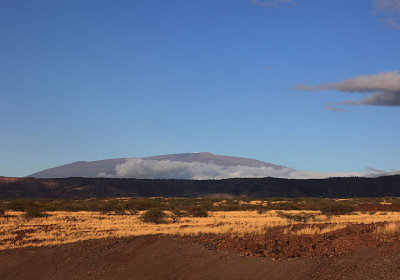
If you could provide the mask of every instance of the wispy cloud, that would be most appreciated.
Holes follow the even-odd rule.
[[[252,3],[261,7],[268,8],[277,8],[282,6],[283,5],[288,5],[286,4],[294,5],[296,4],[295,1],[291,0],[251,0],[251,4]]]
[[[100,177],[110,177],[148,179],[195,179],[199,180],[212,179],[218,179],[244,177],[249,178],[265,177],[294,178],[300,179],[313,178],[341,177],[356,176],[363,176],[372,177],[392,174],[387,172],[370,168],[365,172],[322,172],[300,171],[290,168],[259,167],[237,166],[223,166],[211,163],[191,162],[186,162],[163,160],[159,161],[155,160],[147,160],[135,158],[130,159],[126,162],[115,167],[115,173],[111,174],[101,173],[97,175]]]
[[[366,105],[389,106],[400,106],[400,73],[397,71],[390,71],[388,72],[383,72],[372,75],[364,75],[348,79],[343,81],[321,85],[311,86],[301,84],[296,86],[295,89],[306,91],[319,91],[334,90],[342,92],[355,93],[360,93],[366,96],[358,100],[348,100],[337,103],[327,103],[327,109],[335,111],[340,110],[334,105]]]
[[[384,21],[391,26],[397,29],[400,29],[400,0],[374,0],[374,9],[384,14]]]
[[[338,108],[335,103],[329,102],[328,101],[325,105],[325,110],[331,111],[336,113],[344,111],[344,109],[342,108]]]

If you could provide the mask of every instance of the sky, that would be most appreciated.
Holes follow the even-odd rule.
[[[400,0],[228,0],[179,1],[147,0],[116,1],[90,0],[44,0],[26,1],[0,0],[0,176],[25,176],[43,169],[82,160],[88,161],[111,158],[140,157],[172,153],[203,152],[252,158],[301,170],[321,172],[363,172],[367,167],[387,171],[400,170]]]

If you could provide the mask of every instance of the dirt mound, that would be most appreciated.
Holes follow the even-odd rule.
[[[370,247],[378,247],[388,245],[395,247],[400,248],[400,240],[398,235],[377,235],[375,232],[376,228],[383,225],[383,223],[378,223],[374,224],[358,224],[350,225],[344,228],[323,234],[315,235],[305,235],[285,234],[286,227],[280,227],[267,229],[265,234],[261,235],[247,235],[241,237],[226,235],[204,235],[193,237],[182,237],[185,238],[195,240],[209,247],[224,251],[239,252],[247,256],[253,256],[268,257],[274,259],[284,259],[305,257],[326,256],[336,256],[355,251],[361,248]],[[300,230],[310,225],[299,224],[292,226],[291,231]],[[320,224],[316,226],[323,228],[329,226],[329,224]]]
[[[309,259],[272,260],[268,258],[250,257],[230,252],[213,250],[193,241],[175,237],[155,236],[144,236],[140,237],[117,239],[104,239],[78,242],[64,245],[30,248],[13,249],[0,251],[0,275],[2,280],[15,279],[94,279],[98,280],[105,279],[305,279],[397,279],[400,272],[400,251],[397,247],[365,248],[352,253],[334,257],[316,257]]]

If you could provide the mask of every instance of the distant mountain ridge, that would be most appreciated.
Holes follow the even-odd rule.
[[[335,198],[400,196],[400,175],[373,178],[351,177],[320,179],[303,179],[261,178],[237,178],[218,180],[180,180],[172,179],[164,180],[121,178],[61,178],[51,179],[27,178],[14,178],[0,177],[0,199],[37,198],[72,198],[109,197],[155,197],[181,197],[230,196],[275,197],[328,197]]]
[[[112,175],[116,174],[116,168],[118,165],[122,165],[135,158],[119,158],[115,159],[109,159],[86,162],[88,161],[80,161],[52,168],[46,169],[30,175],[28,177],[45,178],[55,178],[78,177],[97,177],[102,176],[99,174],[107,174]],[[139,158],[137,159],[156,161],[167,161],[191,163],[196,163],[211,164],[226,167],[239,166],[260,168],[263,167],[275,169],[277,170],[287,168],[283,166],[248,158],[237,157],[216,155],[209,152],[203,152],[199,153],[187,153],[162,155]]]

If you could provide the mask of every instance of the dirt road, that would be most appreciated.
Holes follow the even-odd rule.
[[[210,249],[196,242],[179,238],[158,236],[143,236],[139,237],[116,239],[106,239],[85,241],[63,245],[42,247],[13,249],[0,251],[0,278],[4,280],[9,279],[94,279],[98,280],[105,279],[372,279],[400,279],[400,250],[387,248],[364,248],[352,253],[343,256],[329,257],[316,257],[309,259],[273,260],[261,257],[246,257],[236,253],[232,253]]]

